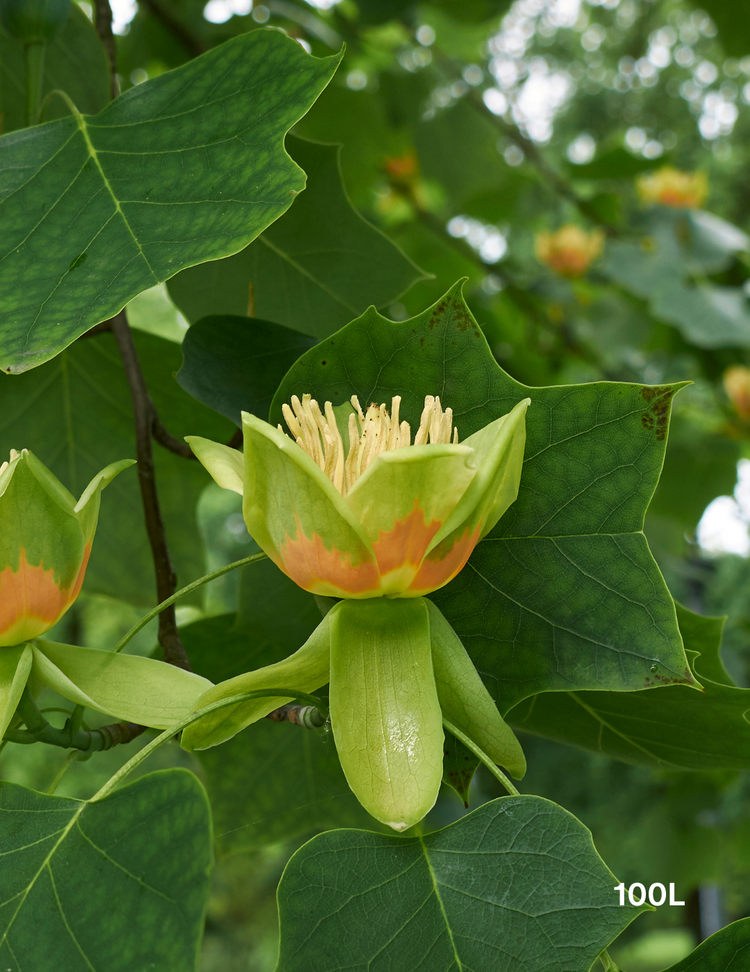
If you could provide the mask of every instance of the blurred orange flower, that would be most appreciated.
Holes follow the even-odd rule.
[[[738,365],[727,368],[722,379],[725,391],[739,417],[746,420],[750,420],[750,368]]]
[[[570,278],[581,276],[603,251],[605,238],[602,229],[596,229],[589,232],[574,224],[568,224],[553,233],[545,232],[538,233],[535,238],[535,255],[539,261],[546,264],[560,275]]]
[[[659,204],[677,208],[698,208],[703,204],[709,193],[708,179],[704,172],[687,173],[670,166],[664,166],[653,172],[645,174],[637,178],[636,185],[638,195],[644,203],[651,205]]]

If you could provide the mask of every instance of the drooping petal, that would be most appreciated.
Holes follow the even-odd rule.
[[[433,664],[438,697],[444,717],[463,732],[497,764],[504,767],[518,780],[526,773],[526,760],[522,749],[512,730],[504,721],[459,638],[447,620],[433,603],[427,600],[429,614]]]
[[[12,721],[22,693],[28,681],[32,665],[32,651],[29,645],[20,645],[10,648],[0,648],[0,740],[1,740]]]
[[[441,713],[432,669],[427,606],[423,600],[378,598],[365,601],[343,601],[331,611],[331,650],[330,703],[331,723],[339,757],[349,785],[366,810],[377,819],[400,832],[420,821],[436,802],[442,776],[443,736]]]
[[[244,445],[244,482],[243,515],[250,534],[274,562],[303,589],[325,596],[342,597],[373,597],[379,593],[379,574],[372,548],[352,512],[331,482],[311,458],[288,436],[248,413],[243,413]]]
[[[473,463],[474,450],[464,445],[442,445],[432,444],[412,447],[381,453],[354,484],[345,499],[372,544],[381,576],[381,589],[386,594],[401,593],[409,588],[432,541],[469,487],[476,473]]]
[[[43,682],[68,699],[119,719],[161,729],[170,728],[193,711],[200,697],[213,684],[207,679],[151,658],[50,642],[38,638],[33,647],[34,672]]]
[[[241,452],[230,447],[199,436],[187,436],[185,438],[194,454],[219,486],[243,495],[244,458]]]
[[[135,464],[135,460],[126,459],[112,463],[99,472],[92,480],[84,491],[75,507],[74,511],[78,516],[84,535],[84,540],[88,545],[92,542],[96,528],[99,512],[101,492],[119,473]]]
[[[330,657],[330,619],[327,614],[304,645],[295,653],[282,661],[219,683],[204,694],[194,708],[199,709],[219,700],[243,693],[270,688],[288,688],[305,693],[313,692],[328,682]],[[226,741],[246,727],[264,717],[278,707],[292,700],[294,696],[261,698],[231,705],[213,712],[185,729],[182,739],[182,747],[190,751],[206,749]]]
[[[90,552],[90,543],[82,551],[77,571],[69,588],[60,585],[57,572],[42,565],[29,565],[25,550],[21,547],[15,570],[10,564],[0,571],[0,649],[34,639],[50,629],[64,614],[77,597],[81,589]],[[71,543],[72,553],[77,553],[77,546]]]

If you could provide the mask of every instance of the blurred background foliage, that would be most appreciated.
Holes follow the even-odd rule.
[[[136,298],[129,307],[130,322],[143,332],[144,367],[160,390],[159,412],[175,434],[232,425],[183,393],[173,381],[188,324],[204,313],[238,313],[221,300],[245,301],[248,274],[267,269],[249,293],[249,312],[320,337],[365,309],[348,305],[347,292],[364,292],[395,321],[419,313],[459,277],[469,277],[465,295],[501,366],[524,384],[545,385],[610,380],[651,383],[692,381],[677,397],[664,473],[645,523],[646,534],[674,596],[696,612],[728,616],[721,656],[736,684],[750,688],[750,238],[750,21],[740,0],[339,0],[114,0],[119,82],[123,91],[185,62],[234,35],[269,26],[283,30],[318,57],[347,46],[343,66],[293,135],[343,147],[323,154],[305,196],[269,232],[297,238],[312,221],[334,241],[346,236],[384,262],[371,282],[366,265],[342,264],[329,281],[337,296],[324,306],[311,291],[304,294],[319,315],[304,321],[300,302],[275,292],[279,272],[255,251],[204,268],[221,286],[185,274]],[[550,797],[592,828],[599,851],[621,881],[674,882],[686,908],[664,908],[640,918],[611,952],[628,972],[654,972],[678,960],[718,926],[750,913],[750,775],[741,773],[678,773],[622,764],[543,740],[525,736],[530,769],[521,789]],[[209,756],[198,761],[174,747],[160,755],[161,765],[190,765],[207,781],[217,823],[218,862],[201,969],[205,972],[267,972],[276,963],[275,887],[287,857],[308,835],[331,826],[368,825],[350,799],[326,740],[294,727],[263,725],[232,742],[232,778]],[[246,630],[253,630],[253,667],[296,648],[313,622],[302,602],[283,633],[269,629],[264,610],[289,594],[278,574],[248,579],[233,572],[177,612],[191,657],[211,646],[225,677],[248,666]],[[180,583],[253,552],[236,497],[206,484],[202,471],[177,472],[181,459],[161,456],[162,503],[199,527],[166,524],[175,536]],[[127,588],[93,561],[84,595],[52,637],[105,648],[128,629],[152,596],[144,546],[142,570]],[[82,1],[47,60],[46,89],[65,88],[84,111],[96,112],[107,100],[106,62]],[[2,752],[4,777],[45,791],[63,756],[35,746],[33,753]],[[74,763],[57,790],[62,795],[92,791],[131,753],[115,750],[100,759]],[[5,132],[21,125],[14,44],[0,32]],[[430,818],[435,827],[457,818],[464,808],[448,790]],[[499,795],[495,782],[481,772],[471,786],[472,805]],[[351,206],[404,251],[398,255],[351,212]],[[156,638],[151,627],[140,633],[134,650],[150,653]],[[122,543],[131,528],[122,523],[100,547]],[[111,388],[112,435],[125,435]],[[86,351],[74,348],[59,358],[73,366]],[[46,119],[66,110],[52,98]],[[98,408],[90,393],[79,408]]]

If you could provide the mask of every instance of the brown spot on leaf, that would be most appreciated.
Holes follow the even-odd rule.
[[[671,402],[675,391],[667,386],[645,386],[640,389],[641,396],[648,404],[648,409],[642,415],[642,423],[644,428],[654,431],[657,441],[665,441],[668,427]]]

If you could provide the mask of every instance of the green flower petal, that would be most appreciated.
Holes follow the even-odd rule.
[[[204,694],[194,708],[198,709],[212,703],[238,694],[269,688],[287,687],[305,693],[313,692],[328,682],[330,651],[330,619],[326,616],[307,641],[297,652],[278,663],[241,675],[220,683]],[[236,704],[216,711],[192,724],[183,732],[182,747],[190,751],[206,749],[226,741],[251,724],[285,703],[292,701],[293,696],[256,699]]]
[[[460,640],[449,623],[435,605],[428,601],[432,655],[438,697],[442,711],[447,720],[463,732],[485,752],[495,763],[504,767],[517,779],[521,779],[526,773],[526,760],[522,749],[513,732],[503,719]]]
[[[491,530],[517,497],[522,469],[525,440],[525,414],[531,399],[524,399],[510,413],[496,420],[462,442],[474,450],[474,463],[477,468],[476,475],[443,527],[435,536],[430,547],[430,552],[440,547],[449,550],[460,536],[474,533],[479,527],[479,540]]]
[[[317,465],[290,437],[248,413],[243,413],[244,451],[245,456],[243,514],[250,534],[273,561],[302,588],[324,596],[351,597],[371,597],[379,591],[379,577],[373,551],[355,516],[331,482]]]
[[[350,787],[367,811],[380,821],[401,832],[421,820],[436,802],[441,780],[444,742],[441,714],[432,667],[427,604],[423,599],[379,599],[364,601],[343,601],[331,611],[331,638],[330,711],[333,732],[341,764]]]
[[[135,464],[135,460],[127,459],[114,462],[106,467],[94,477],[84,491],[74,509],[83,530],[85,543],[91,543],[96,529],[99,511],[101,492],[123,470]]]
[[[243,495],[244,458],[241,452],[228,446],[197,436],[184,437],[194,454],[220,487]]]
[[[32,651],[29,645],[21,645],[10,648],[0,648],[0,738],[1,740],[13,719],[22,693],[28,681],[32,666]]]
[[[354,484],[345,499],[373,546],[381,577],[381,587],[385,594],[403,592],[409,587],[433,539],[467,490],[477,471],[473,464],[473,450],[465,445],[439,445],[435,444],[410,447],[380,454]]]
[[[70,700],[119,719],[161,729],[168,728],[188,716],[195,708],[201,695],[211,686],[211,682],[197,675],[153,659],[139,656],[55,643],[37,639],[33,648],[35,674],[45,683]]]

